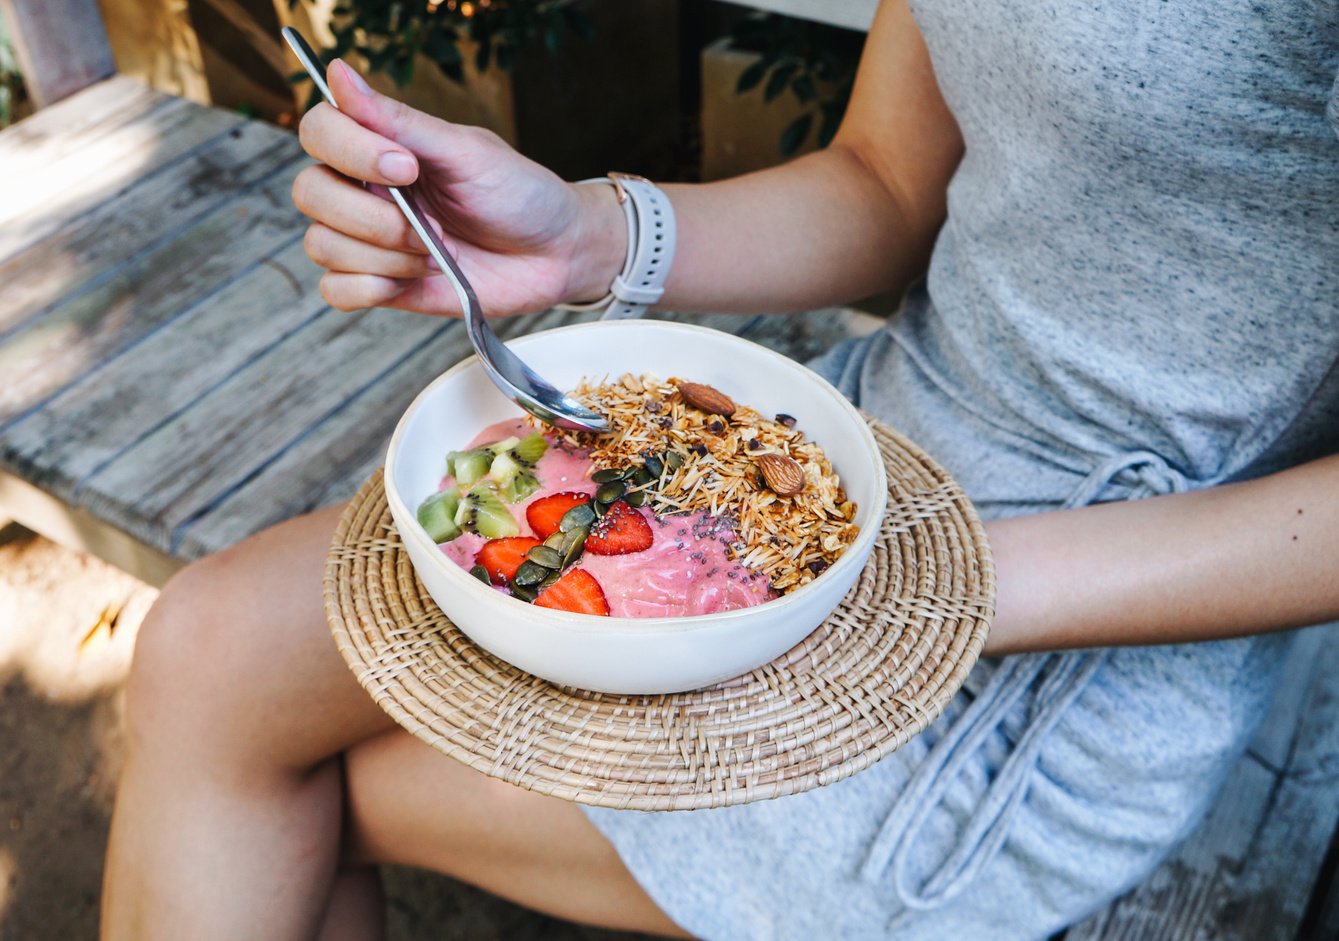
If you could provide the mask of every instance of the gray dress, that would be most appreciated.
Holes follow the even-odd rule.
[[[910,435],[950,469],[989,518],[1204,487],[1254,477],[1339,450],[1339,0],[1094,0],[1084,5],[1041,0],[917,0],[912,6],[966,144],[928,276],[887,331],[838,348],[814,365],[862,405]],[[940,722],[891,757],[847,781],[794,797],[721,810],[657,814],[587,809],[648,893],[683,927],[708,938],[1044,938],[1138,882],[1199,820],[1269,704],[1288,634],[1191,645],[1013,657],[981,664]]]

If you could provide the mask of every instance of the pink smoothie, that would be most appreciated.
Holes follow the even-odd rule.
[[[773,597],[767,577],[744,568],[728,558],[728,546],[735,534],[726,520],[701,513],[658,517],[641,508],[655,536],[651,548],[614,557],[584,553],[573,567],[586,569],[601,585],[614,617],[694,616],[756,605]],[[533,501],[560,491],[593,494],[598,486],[587,478],[592,466],[586,454],[551,446],[534,468],[541,485],[537,493],[510,508],[523,535],[532,535],[524,510]],[[487,539],[468,531],[440,548],[449,559],[467,570],[475,564],[475,555]],[[524,437],[534,429],[520,419],[495,424],[483,430],[467,447],[472,448],[511,436]],[[442,480],[442,490],[454,483],[449,477]]]

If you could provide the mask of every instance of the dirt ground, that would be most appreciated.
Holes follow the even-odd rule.
[[[0,941],[41,941],[95,938],[102,864],[114,791],[122,755],[121,688],[130,663],[136,631],[156,591],[95,559],[60,547],[19,527],[0,525]],[[393,868],[385,873],[388,892],[388,934],[391,941],[454,941],[458,939],[525,941],[632,941],[639,936],[588,929],[544,917],[441,876]]]

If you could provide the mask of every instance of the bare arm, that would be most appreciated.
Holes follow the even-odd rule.
[[[826,149],[774,168],[709,185],[668,187],[680,224],[679,252],[668,283],[664,306],[679,310],[756,311],[795,310],[843,302],[904,286],[924,269],[936,234],[944,218],[948,183],[962,155],[960,132],[939,91],[925,44],[904,0],[882,3],[867,42],[850,105],[834,142]]]
[[[1339,454],[1256,480],[1196,492],[1033,515],[995,522],[986,527],[996,560],[999,590],[996,619],[985,651],[992,655],[1036,650],[1199,641],[1286,629],[1339,619]]]
[[[521,156],[491,133],[442,121],[377,94],[341,63],[327,73],[341,112],[319,104],[301,121],[301,139],[309,152],[327,165],[303,170],[294,185],[294,202],[314,220],[306,238],[309,256],[328,270],[321,289],[331,304],[346,309],[382,305],[430,313],[459,314],[453,291],[428,263],[424,251],[391,204],[356,181],[385,185],[415,184],[490,313],[517,313],[604,295],[626,255],[627,227],[609,187],[575,187]],[[790,311],[840,302],[904,284],[922,270],[945,211],[947,185],[963,151],[958,128],[940,96],[924,44],[904,0],[885,0],[872,28],[847,116],[832,147],[782,166],[717,184],[667,186],[679,224],[678,248],[663,304],[678,310]]]

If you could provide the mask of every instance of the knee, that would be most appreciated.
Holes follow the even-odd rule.
[[[190,721],[207,721],[209,711],[227,709],[229,692],[237,686],[236,644],[229,638],[228,612],[237,610],[237,601],[227,602],[227,558],[212,556],[192,564],[171,578],[163,588],[139,630],[126,691],[125,720],[133,744],[174,729],[184,733]]]

